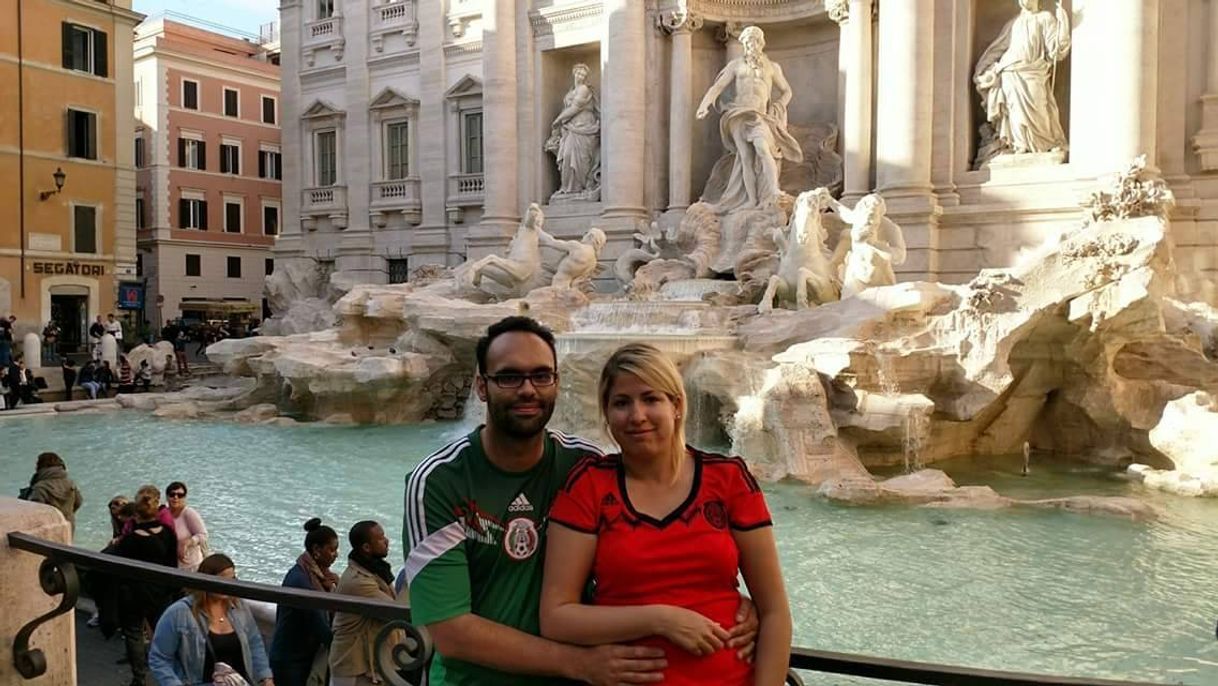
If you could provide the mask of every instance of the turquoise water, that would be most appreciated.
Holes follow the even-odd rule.
[[[1218,500],[1192,500],[1147,493],[1103,470],[1034,464],[1032,476],[1019,478],[1017,462],[996,465],[956,462],[945,467],[960,483],[987,483],[1008,496],[1039,497],[1079,493],[1130,494],[1153,501],[1165,515],[1153,524],[1040,510],[991,512],[838,506],[812,499],[806,487],[786,483],[767,487],[796,623],[796,644],[814,648],[990,668],[1210,686],[1218,683],[1218,645],[1213,634],[1218,612]],[[141,483],[187,482],[191,501],[210,527],[214,550],[232,553],[242,578],[277,584],[299,553],[305,519],[318,515],[341,532],[361,518],[379,519],[391,534],[393,567],[400,566],[402,495],[405,474],[423,456],[456,435],[457,426],[441,424],[403,427],[270,427],[200,422],[170,422],[128,412],[97,415],[21,418],[1,420],[0,493],[13,494],[28,481],[37,452],[53,449],[64,457],[87,499],[78,517],[77,543],[100,548],[109,532],[105,504],[115,493],[131,494]],[[809,678],[809,683],[846,683],[843,679]]]

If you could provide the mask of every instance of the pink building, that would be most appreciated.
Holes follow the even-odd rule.
[[[279,232],[281,220],[280,74],[276,45],[229,36],[159,17],[138,26],[134,48],[138,248],[140,276],[147,280],[147,318],[156,329],[172,318],[240,321],[262,317],[263,282],[273,268],[271,249]]]

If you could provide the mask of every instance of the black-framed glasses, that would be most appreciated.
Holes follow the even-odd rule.
[[[166,494],[168,498],[182,498],[186,497],[186,492],[174,492],[170,492]]]
[[[553,386],[557,381],[558,375],[557,371],[547,370],[543,371],[536,371],[528,374],[512,372],[488,375],[484,373],[483,377],[503,389],[516,389],[521,387],[526,379],[536,388]]]

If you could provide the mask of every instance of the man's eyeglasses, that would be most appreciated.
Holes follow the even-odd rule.
[[[538,371],[527,374],[517,373],[504,373],[482,376],[502,389],[513,389],[520,388],[526,379],[530,381],[533,386],[538,388],[551,386],[556,383],[558,376],[556,371]]]
[[[168,498],[183,498],[187,495],[183,492],[170,492],[166,494]]]

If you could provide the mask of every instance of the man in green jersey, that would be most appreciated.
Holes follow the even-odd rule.
[[[601,452],[587,441],[545,428],[557,401],[557,365],[553,333],[528,317],[510,317],[492,325],[477,346],[478,368],[475,391],[487,407],[487,424],[425,458],[408,477],[405,496],[405,571],[410,591],[413,622],[429,628],[437,651],[430,670],[430,686],[514,686],[568,683],[569,679],[598,685],[660,682],[665,662],[659,649],[612,645],[589,648],[560,644],[539,637],[538,608],[542,583],[546,517],[555,496],[579,457]],[[736,645],[751,645],[757,623],[751,616],[734,630]]]

